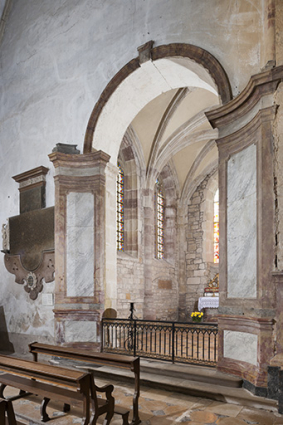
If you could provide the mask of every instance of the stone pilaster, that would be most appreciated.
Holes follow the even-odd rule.
[[[55,318],[55,342],[68,345],[93,346],[100,342],[99,324],[105,301],[105,209],[105,169],[109,160],[109,155],[99,151],[85,155],[69,154],[58,152],[51,153],[49,157],[55,168],[55,306],[54,310]]]
[[[247,388],[253,389],[256,394],[262,395],[266,393],[267,381],[267,368],[274,353],[274,341],[273,326],[276,315],[276,288],[273,282],[272,272],[275,266],[275,231],[274,227],[275,207],[274,184],[273,127],[276,111],[273,100],[274,93],[283,78],[283,67],[279,67],[252,77],[247,87],[238,97],[214,111],[206,114],[213,127],[219,128],[220,137],[217,141],[219,152],[220,229],[220,263],[219,352],[218,369],[240,376],[245,380]]]
[[[152,259],[154,256],[154,223],[153,219],[154,215],[152,206],[153,204],[153,191],[147,188],[144,192],[144,244],[145,248],[144,253],[144,279],[145,283],[144,290],[144,319],[152,320],[156,320],[156,312],[154,302],[154,297],[152,285]]]

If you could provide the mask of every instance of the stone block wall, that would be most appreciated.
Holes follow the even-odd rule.
[[[187,281],[186,290],[186,308],[189,321],[191,312],[197,310],[198,297],[203,296],[205,288],[218,271],[218,265],[213,263],[213,205],[214,195],[218,187],[217,178],[217,172],[206,177],[196,189],[191,198],[188,206],[188,210],[186,230],[186,236],[187,248],[185,256],[186,260],[186,277]]]
[[[143,319],[144,284],[144,266],[140,258],[132,258],[128,255],[122,252],[118,252],[117,271],[117,318],[127,318],[130,314],[130,302],[135,302],[135,314],[139,319]]]
[[[156,260],[156,258],[153,262],[153,278],[152,287],[154,299],[154,303],[156,315],[156,319],[159,320],[177,321],[178,317],[178,288],[176,276],[176,268],[164,260]]]

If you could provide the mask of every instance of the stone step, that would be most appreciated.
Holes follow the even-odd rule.
[[[240,378],[230,375],[222,373],[216,370],[216,368],[195,365],[185,364],[173,364],[166,362],[158,362],[150,360],[146,360],[142,359],[141,362],[141,373],[153,373],[157,375],[161,375],[170,376],[176,378],[180,378],[192,381],[203,382],[209,384],[216,384],[224,386],[238,388],[242,387],[243,382]]]
[[[189,395],[199,397],[203,397],[223,402],[238,404],[251,407],[266,409],[277,413],[278,405],[276,401],[254,395],[247,390],[241,387],[242,380],[233,376],[227,375],[210,368],[200,366],[182,365],[174,365],[163,362],[147,361],[141,360],[141,372],[140,383],[141,387],[150,387]],[[93,367],[93,365],[85,366],[76,365],[86,370],[93,370],[97,378],[109,379],[115,386],[114,380],[134,383],[133,374],[131,371],[114,367],[102,366]]]

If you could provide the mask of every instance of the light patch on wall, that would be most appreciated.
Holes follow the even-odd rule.
[[[96,342],[96,323],[92,321],[66,321],[65,324],[65,338],[66,342]]]
[[[227,269],[228,277],[227,281],[228,291],[228,298],[256,298],[257,294],[257,165],[256,161],[257,149],[254,144],[234,155],[229,159],[227,169]]]
[[[94,295],[94,206],[94,195],[91,193],[82,193],[70,192],[67,197],[67,296],[74,297],[90,297]]]
[[[257,350],[258,340],[258,336],[250,333],[238,332],[224,330],[224,357],[230,358],[235,360],[247,362],[257,366]]]

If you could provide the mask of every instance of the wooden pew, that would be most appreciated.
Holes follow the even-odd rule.
[[[35,361],[38,359],[38,354],[43,354],[58,357],[87,362],[87,363],[100,364],[115,366],[122,368],[129,368],[134,373],[135,383],[135,389],[133,399],[133,414],[132,425],[138,425],[141,421],[139,417],[138,406],[138,401],[140,393],[140,361],[139,357],[134,357],[108,353],[94,352],[84,349],[74,348],[70,347],[56,346],[34,342],[29,345],[29,350],[32,354]],[[129,411],[120,407],[115,405],[114,412],[121,415],[123,419],[123,425],[128,425],[128,419]]]
[[[114,399],[111,395],[113,388],[112,384],[101,389],[108,397],[107,401],[98,402],[95,389],[94,382],[90,373],[86,373],[76,370],[69,369],[16,358],[9,356],[0,356],[0,370],[7,372],[0,375],[0,398],[5,398],[3,394],[6,386],[11,386],[20,389],[20,394],[8,400],[14,400],[31,394],[35,394],[44,397],[40,409],[41,419],[44,423],[50,419],[46,412],[46,408],[50,399],[55,399],[64,402],[64,412],[70,411],[70,403],[79,401],[83,403],[83,412],[82,425],[96,424],[97,414],[107,413],[104,423],[104,425],[108,425],[114,413]],[[91,401],[93,406],[98,407],[90,418],[90,405]]]
[[[1,399],[0,397],[0,424],[3,425],[24,425],[23,423],[16,420],[14,410],[12,404],[13,403],[9,400]]]

